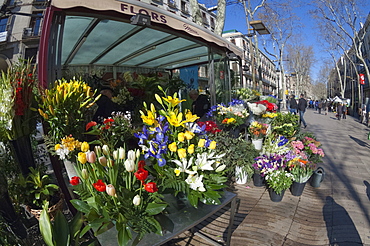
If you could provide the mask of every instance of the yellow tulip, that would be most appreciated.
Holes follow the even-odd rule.
[[[89,150],[89,145],[86,141],[82,143],[81,146],[81,151],[86,152]]]
[[[176,152],[177,151],[177,147],[176,142],[174,142],[170,144],[169,143],[168,147],[171,152]]]
[[[193,154],[194,152],[194,146],[195,148],[194,144],[191,144],[188,148],[188,152],[189,154]]]
[[[204,139],[200,139],[198,143],[198,147],[202,147],[201,148],[205,146],[205,144],[206,140]]]
[[[196,135],[192,132],[188,131],[186,131],[184,135],[184,136],[186,140],[190,140]]]
[[[215,149],[217,144],[216,141],[211,141],[210,146],[209,144],[209,149]]]
[[[178,155],[180,159],[185,158],[186,158],[186,150],[182,148],[180,149],[178,149],[177,153],[178,151]]]
[[[85,164],[87,161],[86,154],[83,152],[79,152],[78,155],[78,160],[81,164]]]
[[[178,141],[183,142],[184,142],[185,138],[185,134],[182,132],[181,131],[178,135]]]

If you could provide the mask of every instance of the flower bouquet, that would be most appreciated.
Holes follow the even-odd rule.
[[[298,157],[288,162],[288,170],[293,176],[294,181],[298,183],[304,183],[308,181],[308,180],[312,175],[315,168],[315,164],[309,161],[302,159]]]
[[[248,129],[248,130],[250,134],[252,139],[256,140],[257,139],[263,139],[267,134],[268,128],[268,124],[262,123],[255,121],[253,121],[250,125]]]
[[[218,126],[214,121],[209,121],[203,122],[200,121],[196,123],[202,128],[205,124],[205,128],[204,130],[208,133],[214,134],[218,132],[221,132],[221,128],[220,130]]]
[[[290,138],[294,136],[298,131],[299,133],[299,117],[298,115],[290,114],[285,114],[278,112],[280,113],[275,113],[276,115],[273,119],[271,123],[272,128],[272,132],[277,135],[282,135],[288,138]]]
[[[119,245],[126,245],[132,238],[132,231],[136,232],[138,236],[137,240],[140,240],[145,234],[153,232],[161,235],[162,231],[161,225],[155,216],[159,214],[165,209],[167,205],[162,199],[162,195],[159,195],[157,186],[148,172],[146,166],[145,161],[139,160],[140,150],[131,150],[127,152],[121,147],[112,151],[107,145],[100,146],[100,145],[95,146],[94,151],[90,151],[87,144],[78,155],[77,170],[78,176],[72,177],[70,181],[75,191],[79,195],[79,199],[70,200],[76,209],[84,213],[86,218],[89,222],[86,229],[94,229],[96,235],[102,233],[114,225],[118,233],[118,241]]]
[[[296,154],[307,160],[316,164],[321,162],[322,158],[323,156],[324,158],[324,152],[321,148],[317,148],[322,144],[311,137],[305,136],[302,140],[292,141],[291,144]]]
[[[64,137],[71,134],[75,137],[79,138],[84,131],[84,124],[90,108],[100,96],[95,97],[95,93],[91,89],[85,82],[74,79],[68,82],[63,79],[58,81],[57,81],[51,89],[46,89],[40,93],[42,94],[38,110],[40,114],[49,125],[48,137],[52,141],[53,145],[57,143]]]
[[[266,106],[266,111],[271,112],[276,112],[276,111],[278,108],[276,104],[274,103],[272,103],[267,100],[264,100],[256,102],[257,105],[262,105]]]
[[[164,96],[155,95],[155,97],[162,109],[157,110],[152,103],[149,108],[145,103],[145,112],[141,111],[141,115],[144,125],[142,131],[135,134],[139,141],[139,145],[142,149],[146,160],[150,161],[151,165],[148,165],[148,169],[155,178],[161,192],[171,191],[176,195],[179,193],[185,193],[191,205],[197,207],[199,201],[206,204],[220,204],[220,200],[222,192],[220,189],[224,188],[227,179],[224,174],[225,165],[220,164],[220,159],[225,155],[216,151],[217,143],[208,138],[204,131],[205,125],[201,128],[194,122],[199,118],[188,111],[184,114],[179,111],[178,105],[185,100],[178,100],[176,93],[172,96],[167,96],[165,92],[161,89]]]
[[[12,66],[5,72],[3,72],[0,80],[0,141],[9,140],[15,140],[21,137],[29,135],[36,127],[36,115],[34,110],[32,110],[36,105],[37,85],[38,85],[37,77],[35,73],[36,67],[32,65],[30,60],[25,61],[19,61]]]
[[[244,107],[244,102],[241,100],[233,99],[226,107],[224,104],[220,104],[213,106],[207,114],[208,118],[214,116],[219,123],[227,128],[229,127],[231,128],[235,128],[245,123],[247,118],[250,115]]]
[[[246,102],[257,99],[260,95],[260,93],[258,91],[250,89],[251,88],[239,88],[241,89],[237,89],[235,93],[238,99],[243,100]]]

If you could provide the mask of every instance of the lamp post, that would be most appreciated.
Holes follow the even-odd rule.
[[[254,49],[253,48],[253,41],[252,43],[251,37],[255,37],[256,58],[259,59],[259,55],[258,40],[256,36],[256,32],[261,35],[270,34],[270,32],[266,27],[261,20],[257,20],[249,22],[249,25],[252,27],[253,33],[248,33],[246,36],[251,38],[249,39],[251,49],[252,69],[252,75],[253,85],[257,90],[256,86],[257,87],[255,71],[255,60],[253,56],[254,54],[252,53]],[[258,59],[257,64],[259,64],[259,60]]]

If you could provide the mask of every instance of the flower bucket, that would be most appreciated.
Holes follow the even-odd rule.
[[[248,173],[242,168],[244,167],[236,166],[235,169],[235,175],[236,181],[234,181],[238,184],[245,184],[247,183]]]
[[[76,165],[75,163],[67,159],[65,159],[64,158],[63,163],[65,167],[65,169],[67,173],[69,180],[73,178],[71,177],[78,176],[77,173],[75,169],[75,165]]]
[[[285,191],[284,189],[280,194],[278,194],[275,192],[276,191],[271,188],[267,189],[269,190],[269,194],[271,201],[275,202],[279,202],[282,201]]]
[[[252,139],[252,143],[255,147],[256,150],[260,150],[262,149],[263,139]]]
[[[253,176],[253,182],[255,187],[262,187],[266,184],[265,183],[264,177],[263,177],[258,173],[254,173]]]
[[[292,186],[290,188],[291,194],[294,196],[301,196],[305,187],[305,186],[307,182],[301,183],[295,182],[295,180],[292,184]]]

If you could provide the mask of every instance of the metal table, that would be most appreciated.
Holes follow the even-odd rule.
[[[179,206],[174,199],[165,199],[169,204],[169,213],[165,215],[173,222],[174,226],[172,232],[167,231],[163,232],[163,237],[154,233],[151,233],[147,235],[140,241],[138,245],[145,246],[152,246],[164,244],[184,232],[191,229],[206,219],[226,206],[230,204],[231,208],[228,228],[226,245],[230,245],[231,233],[233,223],[236,210],[236,194],[226,191],[221,199],[221,205],[208,205],[200,204],[197,209],[191,206],[181,205]],[[117,246],[117,232],[115,228],[113,228],[108,231],[98,236],[98,240],[102,243],[103,246]],[[215,245],[222,245],[204,235],[200,231],[193,234],[199,236]]]

